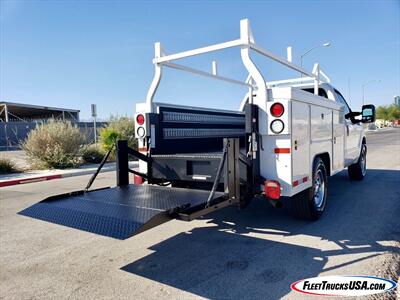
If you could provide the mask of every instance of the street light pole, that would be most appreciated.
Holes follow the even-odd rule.
[[[381,80],[374,79],[374,80],[369,81],[363,84],[362,87],[362,106],[364,106],[365,98],[365,87],[372,83],[377,82],[378,84]]]
[[[97,128],[96,124],[97,112],[97,108],[96,104],[91,104],[91,112],[93,119],[94,126],[93,130],[94,134],[94,140],[96,147],[97,145]]]
[[[325,43],[321,45],[317,45],[309,49],[300,56],[300,63],[301,69],[303,64],[303,62],[302,64],[303,60],[303,57],[310,52],[315,49],[321,47],[328,47],[332,45],[330,44],[332,43],[329,42]]]

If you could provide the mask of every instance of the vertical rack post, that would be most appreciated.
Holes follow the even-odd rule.
[[[225,187],[225,191],[228,192],[229,198],[230,199],[240,200],[240,182],[239,159],[239,138],[229,138],[224,140],[227,144],[227,157],[226,166]]]
[[[314,64],[314,65],[312,73],[315,75],[314,84],[314,93],[315,95],[319,95],[319,82],[320,68],[318,63]]]
[[[118,140],[117,143],[117,158],[116,162],[117,182],[117,186],[125,186],[129,184],[129,179],[128,158],[128,145],[127,140]]]

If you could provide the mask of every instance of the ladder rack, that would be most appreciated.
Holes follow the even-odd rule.
[[[255,42],[248,19],[244,19],[240,21],[240,38],[230,41],[167,55],[163,49],[160,42],[155,43],[155,56],[153,60],[155,67],[155,73],[146,98],[146,105],[149,112],[152,112],[152,103],[156,92],[162,77],[162,68],[167,67],[190,73],[247,87],[249,91],[248,95],[253,95],[253,91],[257,91],[257,98],[254,103],[260,105],[268,99],[267,88],[277,86],[304,83],[314,83],[314,92],[317,96],[320,83],[330,83],[330,79],[320,68],[318,63],[314,64],[312,73],[292,63],[291,54],[291,47],[288,47],[287,59],[282,58],[259,46]],[[248,72],[247,80],[243,81],[218,75],[217,72],[217,65],[215,61],[212,62],[212,72],[208,72],[192,68],[181,64],[173,63],[173,61],[230,48],[240,48],[241,59],[243,64]],[[250,56],[251,51],[255,52],[263,56],[281,64],[286,67],[298,72],[304,77],[286,80],[266,82],[263,76]]]

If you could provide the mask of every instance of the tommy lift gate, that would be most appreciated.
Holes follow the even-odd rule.
[[[333,118],[343,118],[342,104],[320,97],[319,89],[330,82],[317,63],[311,73],[293,64],[289,49],[287,59],[281,58],[255,44],[247,19],[240,21],[240,38],[232,41],[166,56],[159,42],[155,44],[155,75],[145,102],[137,105],[135,120],[135,129],[139,144],[138,151],[128,147],[127,141],[121,140],[116,143],[117,163],[117,187],[89,190],[110,152],[104,159],[84,190],[50,197],[23,210],[19,214],[118,239],[124,239],[175,218],[188,221],[224,207],[235,204],[242,208],[246,207],[251,199],[267,190],[266,180],[270,179],[269,197],[292,196],[310,187],[310,163],[302,161],[309,159],[310,153],[299,152],[298,160],[291,155],[277,159],[280,154],[301,146],[301,136],[290,138],[293,119],[289,114],[296,104],[299,108],[303,104],[307,112],[310,105],[315,104],[331,119],[326,126],[334,126]],[[161,78],[163,66],[243,86],[248,90],[238,111],[218,110],[152,102]],[[234,47],[239,48],[242,62],[249,74],[244,82],[218,75],[216,62],[212,62],[212,73],[177,64],[172,61]],[[267,83],[249,55],[253,51],[302,74],[302,78]],[[284,125],[279,134],[274,133],[273,118],[268,114],[275,99],[283,103],[285,113],[279,119]],[[344,157],[339,155],[331,168],[332,174],[344,167]],[[136,157],[140,162],[139,170],[129,169],[128,156]],[[343,143],[344,130],[338,128],[335,137],[338,143]],[[294,87],[296,84],[310,86],[311,93]],[[129,184],[129,174],[134,174],[136,184]],[[326,136],[326,143],[332,143],[332,136]],[[331,144],[331,151],[339,151]]]

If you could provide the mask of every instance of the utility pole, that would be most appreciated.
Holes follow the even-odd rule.
[[[374,79],[372,80],[367,82],[362,85],[362,106],[364,105],[365,99],[365,87],[370,84],[375,82],[379,83],[381,80]]]
[[[96,146],[97,144],[97,129],[96,124],[97,112],[97,108],[96,104],[91,104],[91,113],[93,118],[94,126],[94,139]]]
[[[303,57],[310,52],[315,49],[321,47],[330,47],[332,43],[328,42],[326,43],[325,43],[321,45],[317,45],[309,49],[302,54],[300,56],[300,66],[302,69],[303,65]],[[302,78],[302,73],[301,76]]]
[[[348,77],[348,98],[350,109],[351,107],[351,98],[350,83],[350,77]]]

